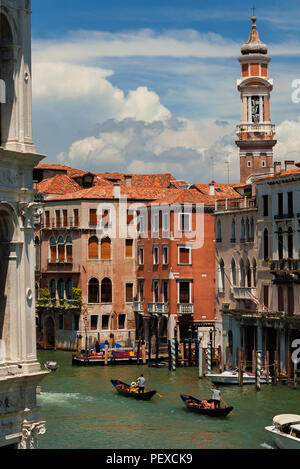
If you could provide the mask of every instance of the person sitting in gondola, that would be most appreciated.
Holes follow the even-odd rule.
[[[138,391],[139,393],[144,392],[145,384],[146,381],[142,373],[139,378],[137,380],[138,387]]]
[[[130,387],[129,391],[132,392],[137,392],[137,384],[136,382],[132,382],[130,386]]]

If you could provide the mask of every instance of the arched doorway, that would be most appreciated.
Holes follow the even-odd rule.
[[[43,339],[45,349],[55,349],[56,347],[56,340],[55,323],[52,317],[48,316],[44,324],[44,341]]]

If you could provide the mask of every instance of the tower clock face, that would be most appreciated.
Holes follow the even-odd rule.
[[[255,96],[251,97],[251,106],[252,122],[255,123],[259,123],[260,117],[259,102],[259,98],[258,96]]]

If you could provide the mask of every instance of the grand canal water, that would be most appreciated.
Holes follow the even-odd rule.
[[[198,380],[196,367],[178,368],[175,373],[165,368],[151,368],[147,366],[125,365],[102,367],[79,367],[71,365],[71,352],[41,352],[37,354],[42,367],[47,360],[53,360],[59,363],[59,369],[46,377],[42,383],[42,392],[37,398],[40,409],[40,418],[46,421],[47,433],[40,437],[39,448],[44,449],[125,449],[216,449],[220,448],[237,449],[246,449],[273,448],[269,435],[263,428],[270,424],[274,415],[282,413],[300,413],[300,388],[296,390],[286,385],[263,385],[259,393],[253,385],[240,387],[231,386],[222,388],[222,397],[230,405],[234,406],[234,414],[222,419],[212,418],[191,413],[182,404],[179,393],[186,393],[204,398],[210,396],[210,381],[205,378]],[[122,378],[126,383],[136,379],[141,371],[147,380],[147,384],[163,396],[156,396],[149,402],[125,398],[117,394],[110,382],[110,378]]]

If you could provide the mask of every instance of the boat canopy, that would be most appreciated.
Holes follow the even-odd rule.
[[[300,422],[300,415],[292,414],[282,414],[275,416],[273,419],[273,424],[281,425],[296,423]]]
[[[300,424],[294,424],[296,425],[291,425],[291,429],[294,430],[298,431],[299,433],[300,431]]]

